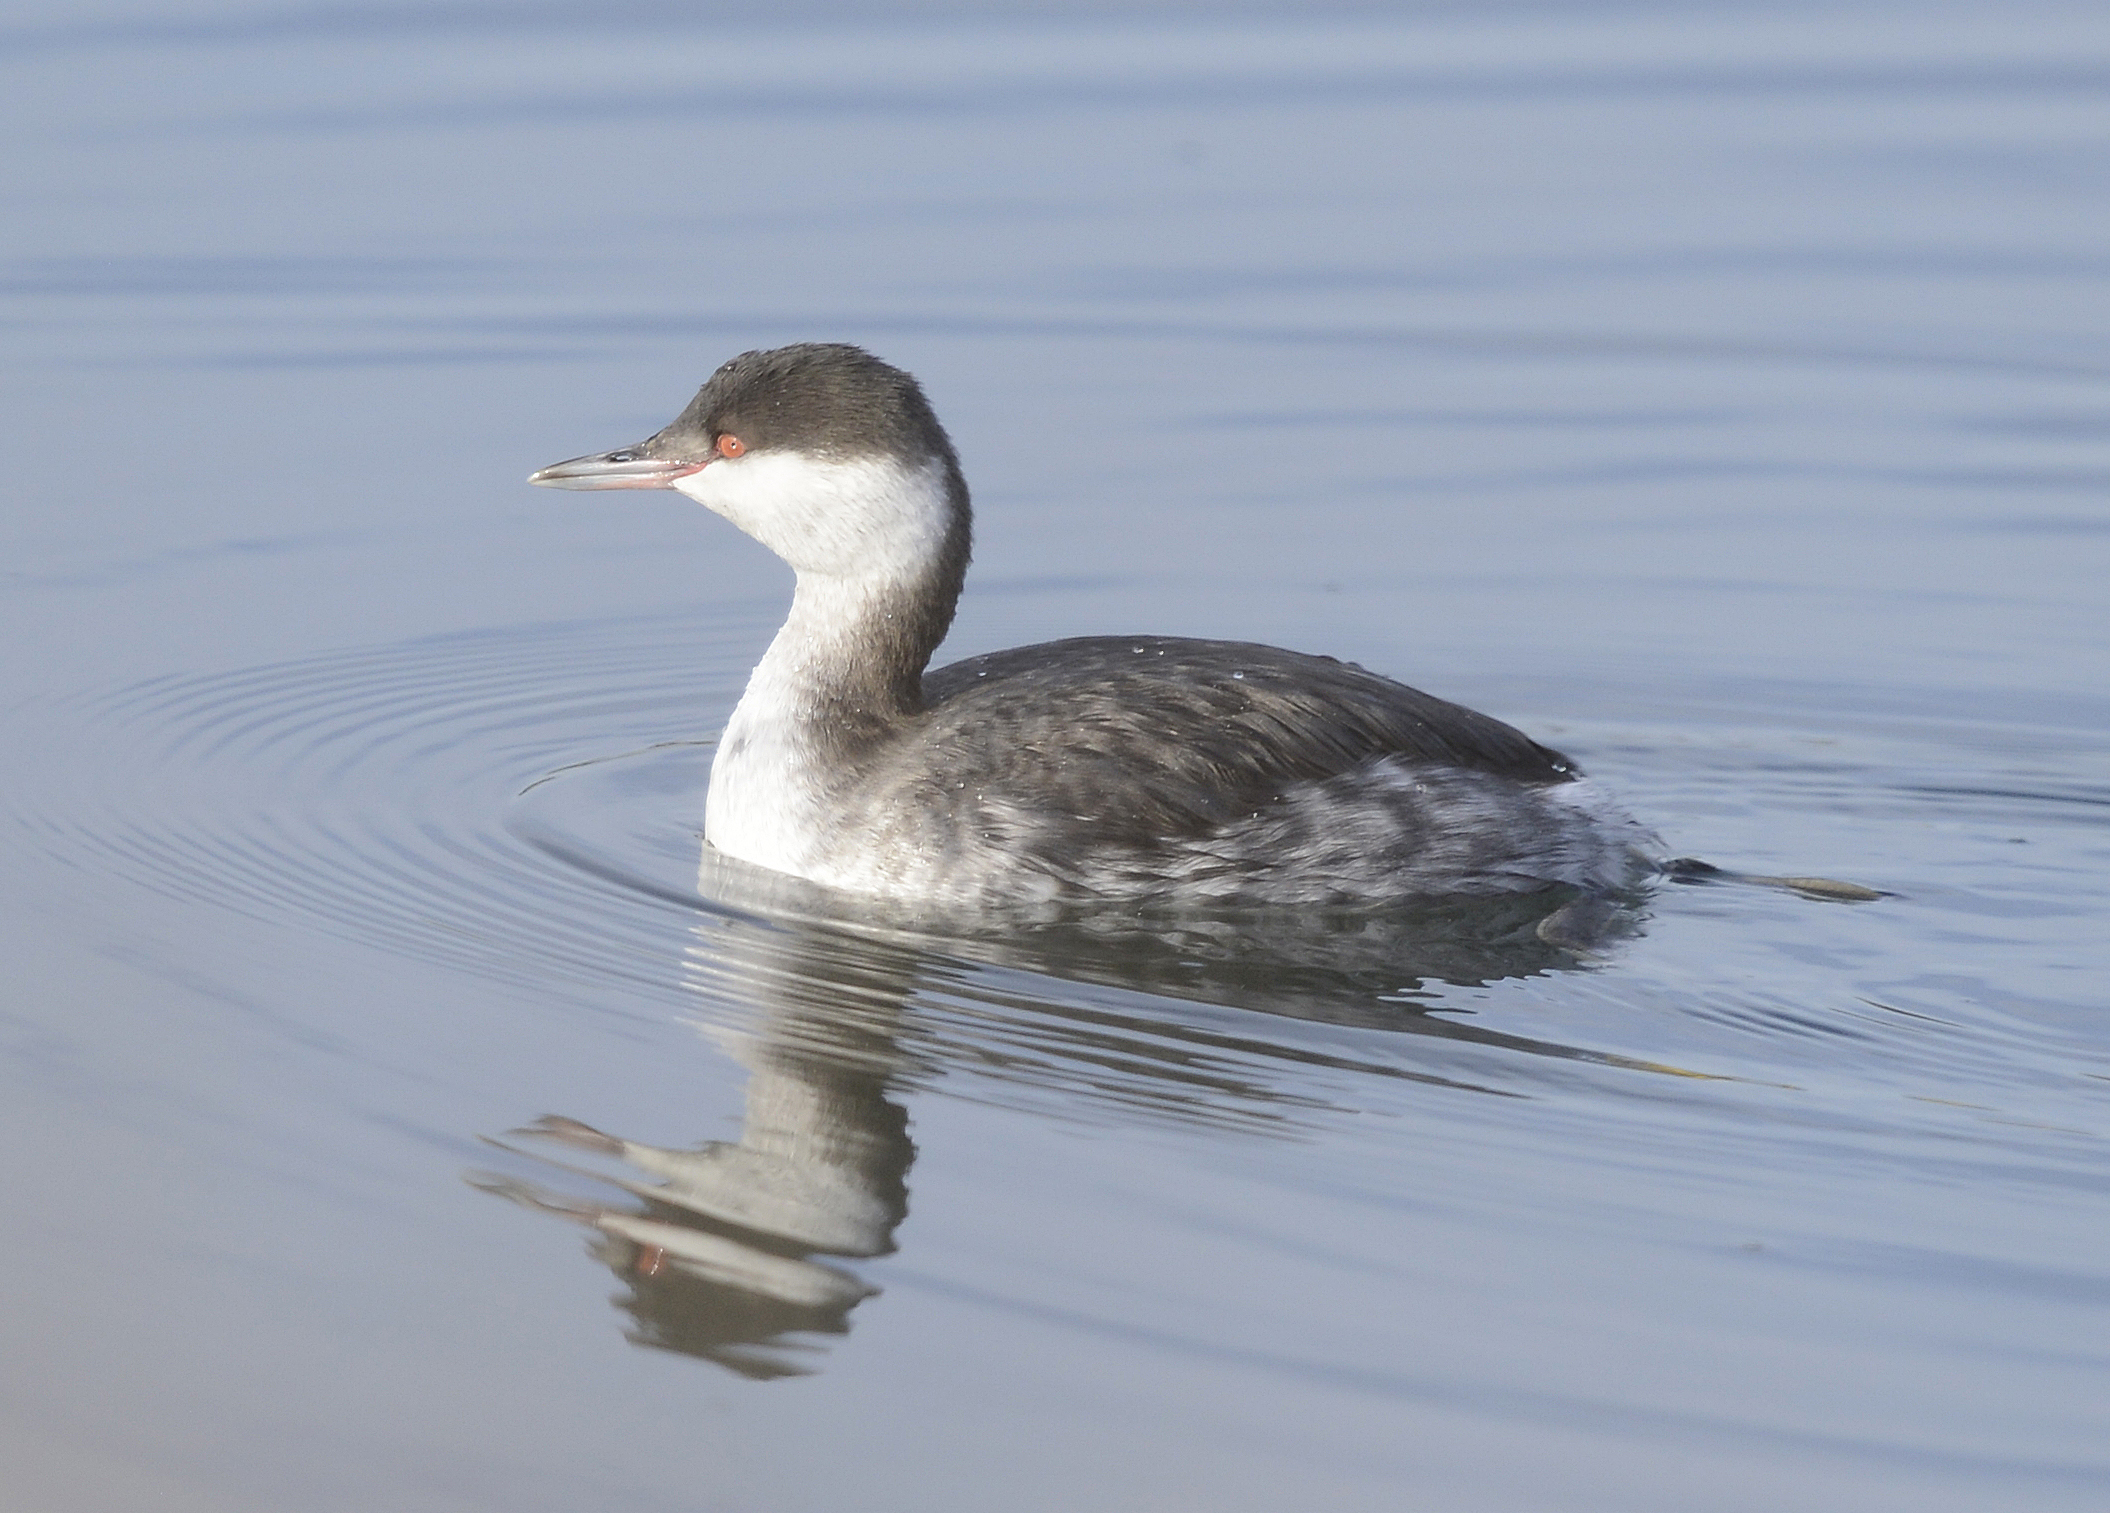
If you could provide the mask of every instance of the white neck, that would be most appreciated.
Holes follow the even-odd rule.
[[[790,615],[754,671],[720,739],[713,763],[706,813],[706,839],[720,850],[754,864],[808,876],[821,825],[829,809],[835,743],[827,739],[833,695],[856,652],[855,635],[844,631],[872,614],[872,597],[866,584],[800,575]]]
[[[717,747],[707,803],[705,838],[723,852],[760,866],[826,881],[819,859],[844,785],[856,780],[859,757],[890,737],[921,708],[920,672],[947,620],[956,586],[942,571],[951,512],[942,467],[910,469],[882,462],[833,463],[768,456],[710,465],[699,477],[724,474],[715,488],[683,488],[791,561],[799,573],[790,614],[753,673]],[[745,477],[740,471],[758,462],[773,465]]]

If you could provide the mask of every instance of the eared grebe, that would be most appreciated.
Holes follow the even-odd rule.
[[[952,619],[970,556],[970,498],[952,445],[914,379],[852,345],[804,344],[743,354],[722,365],[678,418],[646,442],[545,467],[530,482],[572,489],[674,488],[723,516],[788,562],[798,575],[790,615],[752,675],[714,754],[705,839],[732,857],[848,891],[944,906],[1090,899],[1269,905],[1350,904],[1452,893],[1517,893],[1561,885],[1610,894],[1648,875],[1653,837],[1602,799],[1567,758],[1494,719],[1333,659],[1243,643],[1154,637],[1079,638],[1000,652],[925,672]]]

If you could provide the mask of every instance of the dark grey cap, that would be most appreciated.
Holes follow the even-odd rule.
[[[855,346],[838,343],[805,343],[744,353],[722,364],[678,417],[641,447],[647,455],[665,458],[702,458],[721,434],[737,435],[748,452],[788,451],[837,460],[877,456],[893,457],[914,465],[938,458],[957,465],[953,448],[914,377]]]

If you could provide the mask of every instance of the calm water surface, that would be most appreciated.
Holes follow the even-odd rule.
[[[24,6],[0,23],[0,376],[7,388],[0,1127],[11,1155],[0,1244],[0,1472],[9,1509],[1774,1509],[2101,1508],[2110,1486],[2110,312],[2110,26],[2096,8],[1490,6],[1284,20],[1190,7],[739,15],[680,5],[401,8]],[[1527,913],[1437,907],[1380,918],[904,926],[712,862],[697,841],[710,741],[786,603],[788,572],[677,496],[549,497],[520,483],[533,466],[650,432],[732,351],[810,338],[859,340],[924,378],[977,486],[979,561],[947,657],[1055,635],[1134,630],[1258,639],[1341,655],[1508,718],[1571,752],[1682,852],[1752,871],[1850,877],[1892,896],[1855,906],[1744,886],[1662,887],[1588,953],[1545,946]]]

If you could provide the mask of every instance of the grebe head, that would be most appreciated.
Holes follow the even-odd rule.
[[[731,521],[806,576],[907,583],[939,575],[938,592],[955,595],[966,564],[970,526],[968,496],[953,447],[914,378],[853,345],[808,343],[739,355],[722,365],[675,420],[642,443],[551,465],[530,476],[530,483],[572,489],[675,488]]]

